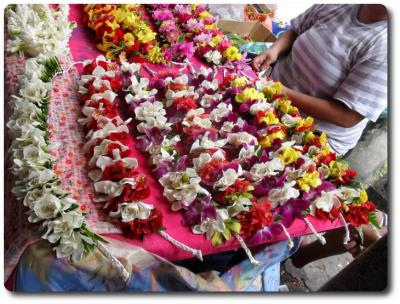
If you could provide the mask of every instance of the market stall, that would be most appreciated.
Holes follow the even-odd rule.
[[[282,93],[280,84],[255,73],[246,58],[217,27],[217,22],[204,5],[76,5],[49,7],[45,5],[18,5],[7,9],[8,32],[6,63],[6,100],[10,134],[7,144],[11,149],[8,162],[12,172],[5,172],[9,191],[6,195],[6,280],[17,290],[113,290],[146,291],[186,290],[251,290],[255,278],[264,271],[279,271],[279,262],[290,255],[299,243],[296,237],[312,233],[325,242],[320,232],[348,225],[375,224],[374,215],[375,206],[355,179],[355,172],[329,148],[325,134],[315,130],[312,117],[303,117]],[[209,274],[207,279],[171,263],[188,259],[198,259],[200,264],[205,257],[242,248],[248,258],[221,276]],[[182,283],[172,287],[163,282],[160,273]],[[262,250],[254,250],[256,245],[268,245]],[[19,34],[29,31],[37,34],[32,36]]]

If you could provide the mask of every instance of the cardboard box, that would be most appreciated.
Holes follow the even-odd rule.
[[[272,32],[271,32],[266,28],[258,21],[245,21],[225,20],[221,19],[218,23],[218,26],[223,32],[239,34],[240,35],[248,35],[250,39],[259,42],[273,42],[277,39]]]

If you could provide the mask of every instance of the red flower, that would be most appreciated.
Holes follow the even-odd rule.
[[[354,170],[344,170],[336,179],[332,180],[332,184],[333,183],[336,185],[347,185],[351,183],[354,178],[357,174],[358,173]]]
[[[126,166],[122,160],[119,160],[113,164],[106,167],[103,173],[102,179],[105,180],[109,180],[117,182],[123,179],[124,178],[131,178],[137,174],[134,169],[135,168],[130,168],[126,167]]]
[[[215,182],[218,178],[221,172],[221,169],[226,162],[227,161],[221,160],[223,159],[215,158],[217,159],[213,159],[204,165],[201,169],[199,173],[199,175],[204,183],[211,183]]]
[[[358,227],[364,224],[368,224],[369,223],[369,219],[368,214],[376,209],[376,207],[372,202],[368,201],[363,204],[359,205],[351,205],[348,211],[348,212],[345,213],[345,217],[348,222],[355,227]]]
[[[182,97],[175,99],[175,100],[173,104],[174,108],[175,108],[178,110],[183,110],[188,111],[192,109],[196,109],[197,108],[197,104],[195,100],[194,100],[192,96],[188,97]]]
[[[121,158],[127,157],[131,154],[131,150],[129,149],[122,151],[122,148],[120,144],[116,143],[109,143],[107,147],[107,156],[113,158],[113,150],[117,149],[121,152],[120,153]]]
[[[273,217],[272,219],[271,206],[268,200],[263,203],[259,203],[255,202],[249,210],[248,212],[237,215],[237,217],[240,221],[241,227],[241,234],[245,237],[251,236],[259,230],[272,223]]]
[[[340,211],[340,209],[334,206],[331,210],[330,212],[326,212],[321,209],[316,208],[316,217],[317,217],[324,220],[329,220],[333,221],[334,219],[338,218]]]
[[[336,160],[336,153],[330,151],[328,155],[320,155],[317,160],[317,164],[318,166],[322,164],[329,165],[330,162],[334,160]]]
[[[127,237],[135,239],[143,239],[144,235],[152,234],[159,231],[162,227],[162,213],[156,208],[151,211],[149,218],[144,220],[138,219],[128,222],[120,222],[119,225],[122,231]]]

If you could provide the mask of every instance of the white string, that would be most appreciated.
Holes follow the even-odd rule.
[[[348,225],[343,215],[341,214],[343,213],[339,213],[339,216],[341,220],[344,225],[345,231],[345,236],[343,242],[344,246],[345,245],[350,241],[350,233],[348,227]]]
[[[319,240],[322,245],[325,245],[326,243],[326,241],[324,237],[316,231],[316,230],[309,220],[305,217],[303,219],[306,223],[309,228],[312,232]]]
[[[118,271],[122,279],[125,284],[128,283],[130,276],[130,272],[128,272],[121,262],[112,254],[111,253],[101,242],[97,242],[96,245],[100,252],[106,257],[110,259],[112,264]]]
[[[280,223],[281,228],[282,228],[284,233],[286,236],[288,240],[288,248],[291,249],[294,245],[294,244],[291,237],[289,233],[286,229],[286,227],[282,224]]]
[[[161,230],[158,233],[164,238],[176,246],[182,249],[191,253],[195,256],[201,261],[203,261],[202,253],[201,250],[195,249],[192,248],[180,242],[173,238],[165,232]]]
[[[196,75],[196,72],[192,64],[189,60],[188,58],[184,58],[186,59],[184,60],[189,67],[191,74]]]
[[[153,76],[154,76],[158,73],[155,72],[151,69],[145,64],[142,64],[142,65],[146,70],[148,72]]]
[[[248,257],[252,265],[258,265],[262,263],[258,261],[252,256],[252,254],[250,250],[245,243],[241,236],[237,234],[234,234],[234,235],[239,242],[241,246],[244,250]]]

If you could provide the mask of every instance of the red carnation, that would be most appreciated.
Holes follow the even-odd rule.
[[[226,162],[226,161],[223,160],[218,158],[214,158],[203,166],[200,171],[199,175],[204,183],[212,183],[216,181],[219,176],[221,172],[221,170],[220,170]]]
[[[268,200],[267,202],[259,203],[255,202],[249,210],[248,212],[237,215],[237,217],[240,221],[241,227],[241,234],[245,237],[251,236],[259,230],[272,223],[273,217],[272,219],[271,206]]]
[[[144,235],[152,234],[159,231],[162,227],[162,213],[156,208],[151,211],[149,218],[144,220],[138,219],[128,222],[122,222],[121,220],[119,224],[122,231],[127,237],[135,239],[143,239]]]
[[[192,109],[196,109],[197,108],[197,104],[195,100],[194,100],[192,96],[188,97],[181,97],[174,100],[173,106],[178,110],[183,110],[188,111]]]
[[[128,168],[122,160],[118,160],[118,161],[106,167],[104,170],[102,179],[105,180],[109,180],[117,182],[123,179],[124,178],[131,178],[135,176],[137,174],[133,168]]]
[[[358,227],[364,224],[368,224],[369,223],[369,219],[368,215],[369,213],[374,211],[376,208],[375,204],[369,201],[366,202],[360,205],[351,205],[348,211],[348,212],[345,213],[345,217],[347,221],[351,223],[354,227]]]

